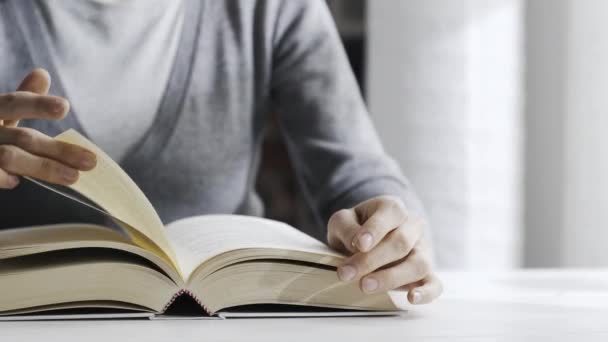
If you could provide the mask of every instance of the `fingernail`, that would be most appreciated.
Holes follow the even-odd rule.
[[[81,160],[80,161],[80,166],[85,169],[91,169],[95,167],[96,165],[96,156],[92,153],[88,151],[84,151],[82,155],[83,156]]]
[[[8,178],[8,184],[10,188],[13,188],[17,186],[20,182],[19,178],[17,176],[9,175]]]
[[[422,299],[422,295],[419,291],[415,290],[414,290],[412,294],[412,304],[417,304],[421,303]]]
[[[376,290],[378,288],[379,284],[378,280],[375,280],[377,279],[371,277],[367,277],[362,280],[362,287],[365,292],[372,292]]]
[[[76,170],[69,168],[64,168],[62,171],[62,176],[65,181],[71,184],[77,181],[79,176],[79,172]]]
[[[57,99],[53,101],[53,102],[51,110],[53,114],[63,114],[64,111],[66,106],[65,101],[60,99]]]
[[[355,277],[356,273],[356,269],[352,266],[348,265],[345,265],[338,268],[338,275],[341,281],[349,281],[353,279]]]
[[[365,233],[358,237],[358,246],[361,251],[366,251],[371,248],[373,242],[373,238],[371,234],[369,233]]]

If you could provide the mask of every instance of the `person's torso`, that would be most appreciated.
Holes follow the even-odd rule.
[[[176,54],[183,23],[184,8],[181,0],[67,0],[57,1],[35,0],[34,9],[30,14],[42,28],[41,33],[66,94],[78,115],[82,127],[90,137],[114,159],[119,160],[142,138],[152,125],[169,78]]]
[[[152,126],[122,160],[121,165],[142,189],[166,223],[182,217],[212,213],[238,213],[260,215],[262,208],[254,190],[258,149],[268,110],[273,17],[268,13],[277,11],[252,1],[210,1],[184,0],[186,6],[183,30],[168,83]],[[13,91],[23,77],[34,67],[46,67],[54,79],[51,92],[58,95],[66,95],[56,68],[52,63],[40,26],[28,12],[32,5],[32,0],[0,0],[0,93]],[[0,227],[6,227],[59,222],[76,222],[88,219],[90,211],[61,199],[56,195],[24,181],[16,190],[0,192]],[[23,121],[22,126],[32,127],[52,136],[72,127],[82,132],[77,109],[61,122],[35,120]]]

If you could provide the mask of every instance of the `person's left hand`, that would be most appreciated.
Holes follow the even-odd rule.
[[[338,268],[338,276],[343,282],[359,281],[359,286],[364,293],[372,293],[397,289],[408,290],[408,301],[413,304],[429,303],[442,293],[442,284],[432,271],[432,252],[430,244],[422,237],[423,221],[407,210],[401,199],[390,196],[380,196],[363,202],[351,209],[342,209],[333,214],[328,223],[328,242],[331,247],[350,255]]]

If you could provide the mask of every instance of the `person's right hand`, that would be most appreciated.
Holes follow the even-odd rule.
[[[96,167],[96,156],[91,152],[75,145],[57,141],[46,135],[33,129],[17,127],[20,119],[43,119],[58,120],[63,118],[69,110],[69,103],[64,98],[47,95],[50,87],[50,76],[44,69],[35,69],[23,80],[17,91],[0,95],[0,189],[12,189],[19,184],[19,176],[27,176],[51,183],[63,185],[70,185],[77,181],[79,176],[79,170],[86,171]]]

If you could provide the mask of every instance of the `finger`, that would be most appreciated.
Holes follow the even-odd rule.
[[[353,237],[360,228],[357,215],[353,209],[341,209],[332,215],[328,222],[328,244],[335,249],[344,252],[356,252],[356,248],[352,245]]]
[[[420,283],[413,287],[408,291],[408,301],[412,304],[426,304],[431,302],[435,299],[439,297],[443,291],[443,286],[441,281],[433,274],[431,274]]]
[[[35,93],[41,95],[46,95],[50,88],[51,82],[49,73],[45,70],[41,68],[37,68],[32,71],[22,82],[17,89],[17,91],[22,91]],[[18,125],[19,120],[7,120],[4,122],[4,126],[9,127],[14,127]]]
[[[77,170],[59,163],[53,160],[33,155],[15,146],[3,145],[0,148],[0,168],[9,173],[16,175],[27,176],[51,183],[63,185],[70,185],[74,183],[78,180],[79,174]]]
[[[50,137],[35,130],[27,128],[8,128],[0,127],[0,145],[14,145],[37,156],[46,157],[80,170],[87,171],[93,169],[96,165],[96,156],[91,152],[83,148],[76,145],[58,141]]]
[[[7,172],[1,169],[0,170],[0,189],[12,189],[16,187],[19,183],[19,178],[13,175],[8,174]]]
[[[427,277],[431,271],[430,258],[420,252],[415,248],[403,261],[391,267],[374,272],[362,278],[360,282],[361,290],[366,293],[371,293],[381,291],[386,291],[398,288],[421,280]]]
[[[58,120],[63,118],[67,113],[69,109],[69,103],[61,97],[45,95],[39,95],[34,93],[21,91],[5,94],[0,94],[0,118],[4,120],[18,120],[28,118],[38,118]]]
[[[410,236],[411,230],[407,230],[401,227],[389,233],[375,248],[368,252],[363,252],[357,253],[345,260],[343,264],[338,269],[339,278],[343,281],[349,281],[366,275],[383,267],[401,259],[408,255],[413,248],[419,236]]]
[[[407,212],[402,202],[398,199],[391,197],[382,197],[373,199],[376,203],[364,202],[354,208],[357,211],[369,211],[366,207],[370,205],[375,206],[375,210],[363,223],[361,228],[354,238],[353,243],[360,251],[365,252],[370,250],[376,246],[383,239],[386,234],[400,226],[407,218]]]
[[[36,68],[27,76],[26,76],[17,89],[19,91],[24,91],[36,93],[42,95],[47,94],[50,88],[51,82],[49,73],[44,69],[40,68]]]

